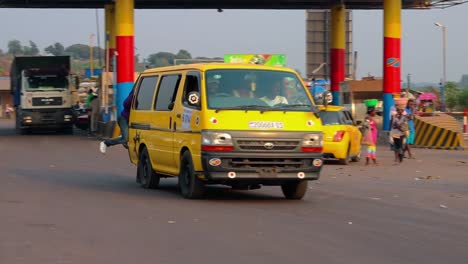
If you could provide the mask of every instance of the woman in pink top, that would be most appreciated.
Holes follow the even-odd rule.
[[[369,165],[370,159],[372,159],[374,164],[378,165],[377,161],[376,152],[376,148],[378,136],[378,132],[376,122],[374,118],[376,114],[375,109],[374,107],[369,107],[367,113],[369,114],[366,118],[365,123],[367,127],[367,132],[364,137],[363,140],[366,145],[367,143],[366,165]]]

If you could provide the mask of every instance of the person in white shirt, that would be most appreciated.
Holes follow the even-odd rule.
[[[279,104],[288,104],[286,97],[280,95],[281,93],[281,87],[282,89],[281,81],[275,81],[272,86],[270,91],[268,95],[261,97],[260,99],[267,103],[268,105],[273,106]]]

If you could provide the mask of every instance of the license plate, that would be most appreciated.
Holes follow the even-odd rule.
[[[249,128],[264,129],[283,129],[284,127],[284,126],[283,122],[279,122],[263,121],[250,121],[249,124]]]

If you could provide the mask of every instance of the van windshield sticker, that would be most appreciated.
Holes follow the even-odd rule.
[[[264,121],[249,121],[249,128],[266,129],[284,129],[284,125],[283,122]]]
[[[192,116],[192,110],[188,108],[185,108],[182,117],[182,128],[185,129],[190,129],[191,122]]]

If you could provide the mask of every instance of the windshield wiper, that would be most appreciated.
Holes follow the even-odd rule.
[[[275,106],[276,109],[283,109],[294,108],[301,108],[303,107],[310,108],[311,112],[313,112],[318,119],[319,117],[319,112],[320,112],[318,108],[314,105],[304,104],[280,104]]]
[[[255,105],[241,105],[239,106],[232,107],[216,108],[214,109],[216,113],[222,110],[245,110],[246,112],[249,110],[257,110],[261,112],[262,113],[266,110],[271,110],[271,107],[267,106]]]
[[[278,104],[280,105],[275,105],[275,108],[291,108],[308,107],[312,107],[311,105],[307,104]]]

